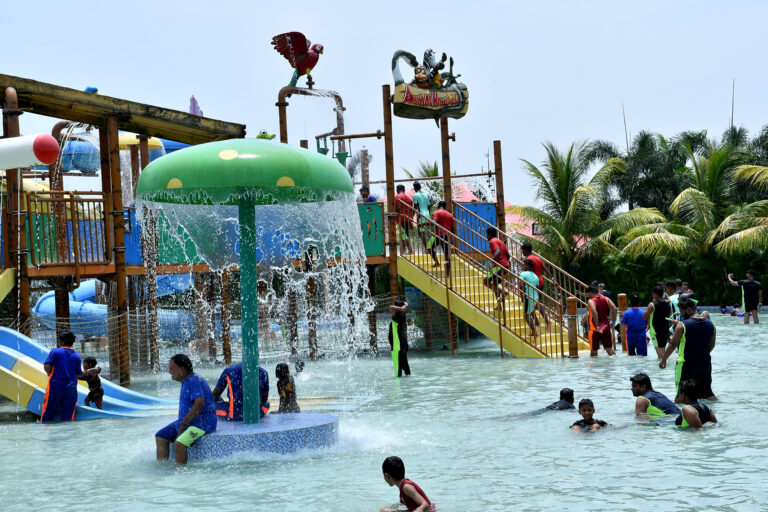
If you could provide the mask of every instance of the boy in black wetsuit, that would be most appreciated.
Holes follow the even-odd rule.
[[[575,409],[573,402],[574,402],[574,391],[569,388],[564,388],[560,390],[560,397],[559,401],[553,403],[541,410],[541,412],[557,410],[566,410]]]
[[[571,425],[571,429],[575,431],[592,432],[599,430],[601,428],[609,425],[604,421],[593,418],[595,410],[593,403],[590,399],[582,399],[579,404],[579,412],[582,416],[583,419],[575,422]]]
[[[702,428],[703,424],[708,422],[717,423],[717,419],[714,414],[708,406],[698,402],[698,385],[696,381],[692,379],[688,379],[681,382],[679,388],[679,392],[676,401],[685,404],[681,410],[681,414],[675,419],[675,424],[682,427],[692,427],[696,429]]]
[[[93,402],[101,411],[104,392],[98,373],[102,370],[97,365],[97,360],[93,357],[87,357],[83,359],[83,375],[81,380],[87,381],[89,388],[89,392],[84,401],[84,405],[89,406]],[[89,372],[92,368],[94,371]]]
[[[281,362],[276,365],[275,373],[277,380],[277,386],[278,394],[280,398],[279,407],[277,411],[272,412],[272,414],[291,413],[300,413],[300,407],[297,401],[295,382],[293,378],[290,374],[290,369],[287,363]]]
[[[407,377],[411,373],[407,357],[408,346],[407,337],[407,322],[406,311],[409,304],[402,299],[398,299],[389,307],[392,315],[388,336],[388,340],[392,351],[392,357],[395,368],[396,377],[402,377],[403,371]]]
[[[668,341],[670,337],[670,324],[667,318],[672,316],[672,309],[669,301],[664,298],[664,289],[658,285],[652,289],[653,302],[649,303],[646,310],[642,316],[643,320],[647,321],[649,325],[649,336],[657,353],[658,359],[662,358]]]

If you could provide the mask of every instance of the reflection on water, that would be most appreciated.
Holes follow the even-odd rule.
[[[16,407],[8,401],[0,404],[0,460],[3,470],[0,498],[4,510],[57,510],[87,505],[94,510],[157,510],[208,509],[276,511],[340,511],[375,510],[397,500],[397,491],[387,486],[381,475],[381,461],[393,453],[404,459],[407,472],[444,511],[575,510],[765,510],[768,439],[764,418],[764,376],[768,371],[764,344],[766,325],[745,327],[736,319],[716,318],[719,330],[714,362],[713,390],[723,399],[713,407],[721,424],[696,432],[669,427],[636,427],[608,430],[585,436],[570,432],[567,427],[579,416],[573,412],[554,412],[530,418],[500,420],[499,416],[536,409],[556,400],[560,387],[573,387],[578,399],[593,398],[597,417],[617,426],[633,425],[633,401],[628,378],[638,371],[648,371],[657,390],[673,395],[674,369],[658,370],[655,358],[607,358],[545,361],[499,359],[496,345],[486,340],[474,340],[452,359],[444,354],[411,353],[412,377],[393,379],[390,358],[307,362],[307,369],[296,377],[299,396],[353,397],[354,406],[340,413],[340,444],[330,449],[283,456],[252,454],[179,468],[154,462],[154,432],[170,419],[106,420],[47,426],[16,420]],[[137,390],[175,397],[180,386],[162,375],[137,377]],[[205,368],[200,372],[213,384],[219,370]],[[275,362],[263,364],[273,374]]]

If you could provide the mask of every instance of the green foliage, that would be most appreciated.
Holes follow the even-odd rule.
[[[525,160],[523,168],[533,180],[542,207],[514,206],[508,210],[538,225],[540,234],[535,237],[517,236],[522,241],[530,241],[535,250],[587,283],[595,279],[609,283],[614,290],[648,297],[652,286],[658,281],[679,277],[690,282],[691,286],[706,303],[732,302],[739,291],[727,284],[725,269],[741,275],[748,266],[760,273],[768,272],[768,126],[751,142],[746,129],[733,127],[724,133],[720,142],[708,140],[705,131],[682,132],[671,139],[645,132],[638,133],[625,153],[608,141],[574,143],[565,154],[546,142],[547,159],[538,167]],[[604,163],[591,180],[586,179],[590,166],[594,162]],[[630,211],[614,214],[617,205],[624,203]]]

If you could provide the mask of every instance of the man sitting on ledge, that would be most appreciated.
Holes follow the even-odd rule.
[[[216,415],[223,419],[233,421],[243,421],[243,408],[242,363],[237,363],[226,368],[222,373],[212,393],[216,406]],[[260,417],[264,417],[268,413],[270,406],[268,401],[269,391],[269,379],[267,371],[263,368],[259,366]],[[221,396],[225,389],[227,389],[228,401],[221,400]]]
[[[176,464],[186,464],[188,459],[188,447],[204,435],[215,431],[217,424],[216,411],[211,391],[205,379],[193,372],[193,366],[189,357],[183,354],[176,354],[169,360],[169,372],[173,380],[181,383],[178,419],[156,433],[156,452],[157,460],[165,460],[169,458],[170,442],[174,442]]]

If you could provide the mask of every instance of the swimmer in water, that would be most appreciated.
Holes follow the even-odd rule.
[[[680,415],[675,419],[675,424],[682,427],[692,427],[696,429],[702,428],[703,424],[708,422],[717,423],[717,419],[714,414],[708,406],[698,402],[699,387],[696,381],[692,379],[688,379],[681,382],[679,386],[679,391],[676,400],[677,402],[685,404],[682,408]]]
[[[579,412],[582,416],[583,419],[575,422],[570,426],[571,430],[583,432],[593,432],[609,425],[604,421],[593,418],[595,410],[592,400],[588,399],[582,399],[579,404]]]

